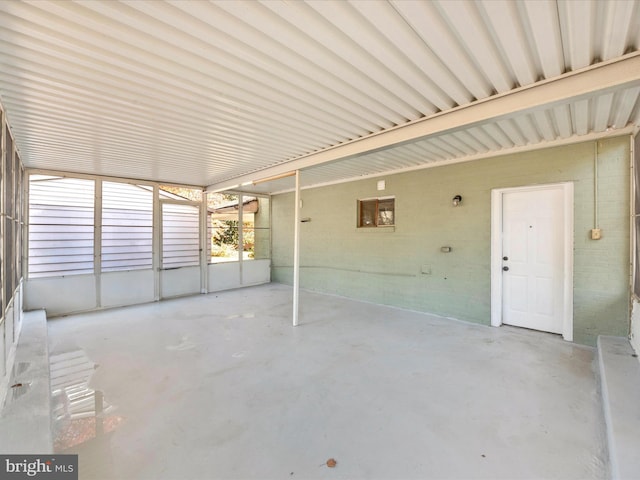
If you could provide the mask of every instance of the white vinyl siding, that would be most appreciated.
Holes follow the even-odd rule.
[[[94,180],[31,175],[29,187],[29,277],[33,278],[40,277],[94,273]]]
[[[200,262],[199,219],[199,207],[195,205],[168,203],[163,203],[162,208],[162,253],[162,268],[167,269],[188,266],[198,266]]]
[[[109,182],[104,181],[102,187],[102,272],[152,268],[153,207],[153,188],[130,184]]]

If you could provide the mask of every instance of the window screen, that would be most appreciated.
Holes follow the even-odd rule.
[[[29,278],[39,277],[94,273],[94,182],[90,180],[36,175],[31,175],[29,181],[29,260],[28,264]]]
[[[104,181],[102,185],[102,271],[115,271],[152,268],[153,193],[152,187]]]
[[[199,217],[199,207],[194,205],[162,203],[162,246],[162,268],[167,269],[188,266],[198,266],[200,262]]]
[[[4,214],[2,218],[3,223],[2,232],[3,261],[2,264],[2,287],[4,291],[4,297],[3,312],[11,298],[15,288],[14,261],[14,251],[15,251],[13,218],[14,200],[13,196],[14,190],[14,179],[13,174],[14,166],[13,143],[9,129],[5,126],[5,141],[4,172],[2,186],[3,190],[2,211]]]

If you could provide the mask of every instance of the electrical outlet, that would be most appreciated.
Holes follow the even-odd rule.
[[[593,240],[597,240],[601,239],[602,235],[602,232],[600,228],[593,228],[595,229],[591,229],[590,234],[591,232],[591,239]]]

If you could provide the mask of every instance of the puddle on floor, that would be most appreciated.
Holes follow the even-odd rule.
[[[124,421],[123,417],[115,415],[115,407],[106,400],[102,391],[91,389],[89,385],[92,375],[99,366],[89,359],[82,349],[50,355],[53,421],[54,451],[58,453],[72,453],[86,443],[100,438],[116,429]]]

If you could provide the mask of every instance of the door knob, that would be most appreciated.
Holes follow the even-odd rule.
[[[509,269],[509,267],[508,266],[504,266],[503,269],[503,271],[508,271]]]
[[[507,261],[508,259],[507,255],[506,257],[505,255],[503,258],[504,261]]]

